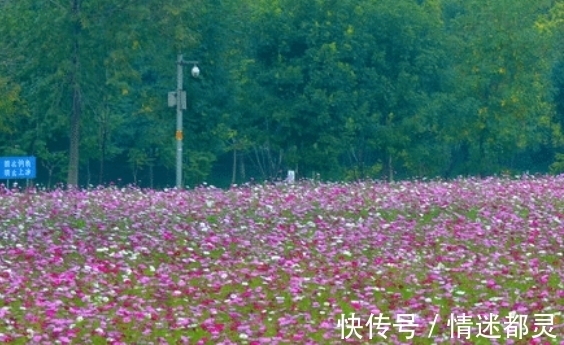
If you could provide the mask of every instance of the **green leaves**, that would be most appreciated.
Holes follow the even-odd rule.
[[[551,120],[541,122],[541,118],[551,118],[553,113],[550,103],[550,82],[548,78],[551,44],[551,37],[547,33],[535,29],[535,23],[544,9],[544,2],[539,1],[534,4],[522,2],[507,4],[503,2],[489,3],[478,0],[464,3],[462,11],[467,11],[453,19],[456,32],[451,50],[454,57],[454,67],[458,98],[473,99],[473,106],[466,109],[460,107],[458,114],[467,124],[469,145],[477,147],[474,171],[485,173],[498,172],[505,159],[515,155],[525,148],[534,148],[550,139]]]
[[[536,170],[546,171],[555,149],[563,146],[562,58],[559,47],[562,42],[562,4],[542,1],[525,2],[472,0],[396,1],[254,1],[236,0],[163,4],[151,1],[141,4],[128,0],[118,3],[105,0],[82,2],[78,8],[62,2],[21,0],[2,3],[0,24],[0,149],[39,155],[39,141],[51,152],[65,152],[68,148],[72,113],[80,122],[80,173],[89,180],[151,180],[158,175],[156,185],[169,185],[174,165],[174,109],[166,107],[166,93],[175,89],[175,60],[178,53],[199,61],[202,74],[194,80],[185,73],[184,88],[189,97],[184,122],[186,175],[191,184],[209,180],[224,186],[232,175],[231,181],[278,176],[287,169],[296,170],[297,178],[321,174],[324,179],[351,179],[469,174],[489,174],[534,164]],[[130,150],[146,156],[145,163],[131,165]],[[39,169],[39,179],[49,176],[47,167]]]
[[[0,134],[14,134],[17,130],[17,117],[24,114],[18,114],[18,109],[22,101],[20,98],[21,90],[21,85],[15,85],[6,78],[2,78],[0,74]]]
[[[295,3],[291,1],[282,1],[273,6],[260,6],[255,23],[259,41],[252,52],[253,60],[257,62],[254,80],[268,93],[268,102],[262,101],[268,113],[284,115],[274,117],[267,122],[269,132],[276,131],[276,143],[286,150],[292,147],[297,148],[298,164],[307,177],[310,171],[322,170],[336,173],[342,157],[354,152],[354,166],[375,165],[378,157],[374,151],[397,145],[406,146],[409,138],[401,135],[403,119],[426,100],[422,74],[436,74],[436,63],[428,58],[419,58],[433,48],[428,42],[439,41],[438,26],[421,7],[410,1],[377,3],[367,2],[362,5],[363,11],[355,11],[358,4],[347,1],[329,4],[324,2]],[[374,130],[382,121],[392,132],[377,145],[367,146],[376,134]],[[377,111],[381,114],[399,114],[392,122],[371,113]],[[423,48],[419,41],[429,44]],[[367,149],[373,152],[367,155]]]

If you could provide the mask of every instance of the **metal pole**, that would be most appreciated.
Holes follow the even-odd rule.
[[[177,88],[176,95],[177,119],[176,140],[177,144],[176,163],[176,186],[178,189],[182,189],[182,167],[183,137],[183,128],[182,100],[183,78],[183,55],[179,53],[177,63]]]

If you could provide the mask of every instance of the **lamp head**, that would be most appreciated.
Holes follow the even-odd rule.
[[[200,71],[197,65],[194,65],[191,71],[192,76],[195,78],[199,77]]]

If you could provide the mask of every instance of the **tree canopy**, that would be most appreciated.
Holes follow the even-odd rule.
[[[0,156],[33,155],[38,158],[38,182],[50,185],[59,182],[79,186],[113,183],[133,183],[147,188],[174,185],[175,157],[175,110],[167,107],[167,93],[176,89],[176,54],[200,61],[201,75],[196,79],[186,74],[187,108],[184,113],[184,168],[186,185],[209,183],[220,185],[283,177],[287,169],[296,170],[297,177],[335,180],[455,177],[461,175],[486,175],[525,172],[560,172],[564,170],[564,142],[561,130],[564,119],[564,55],[564,1],[409,0],[323,0],[301,1],[293,0],[153,1],[110,1],[0,0],[0,138]]]

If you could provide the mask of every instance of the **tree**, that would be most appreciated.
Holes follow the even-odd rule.
[[[451,100],[459,105],[450,107],[454,111],[447,121],[448,132],[452,133],[448,139],[468,156],[467,172],[485,175],[498,172],[505,167],[510,167],[515,157],[526,150],[535,150],[541,145],[549,145],[553,131],[553,109],[550,99],[550,83],[549,74],[552,61],[551,50],[551,38],[547,31],[539,30],[537,23],[540,14],[548,11],[550,4],[545,1],[496,1],[475,0],[471,1],[451,1],[451,9],[455,3],[458,9],[447,24],[452,33],[451,49],[449,54],[453,59],[454,89]]]
[[[268,156],[285,157],[285,165],[299,166],[303,176],[312,171],[324,171],[325,177],[343,177],[342,158],[346,156],[363,176],[364,167],[378,167],[378,159],[384,158],[388,166],[389,178],[393,179],[395,159],[411,160],[405,153],[410,146],[411,119],[420,113],[438,90],[435,81],[439,73],[440,59],[440,8],[431,4],[420,5],[414,1],[325,1],[300,2],[287,0],[278,2],[258,2],[255,9],[255,40],[248,78],[255,85],[248,88],[256,106],[251,118],[256,121],[250,126],[258,130],[254,141],[267,149]],[[273,157],[266,160],[276,162]]]
[[[109,131],[113,130],[108,121],[107,114],[126,116],[134,111],[135,102],[127,99],[129,84],[141,79],[138,62],[140,57],[163,50],[163,46],[155,43],[159,41],[169,46],[168,51],[178,51],[194,42],[194,36],[186,27],[184,20],[198,18],[194,11],[198,4],[183,3],[179,6],[161,6],[155,2],[141,5],[133,1],[114,2],[103,0],[85,2],[74,0],[67,3],[55,1],[21,1],[4,3],[2,18],[4,23],[11,23],[1,28],[10,50],[9,55],[17,66],[11,69],[15,80],[26,80],[22,85],[23,95],[30,102],[32,118],[41,126],[48,123],[50,127],[67,129],[69,140],[69,162],[67,184],[71,186],[78,186],[80,162],[88,162],[90,158],[80,160],[79,149],[84,143],[80,135],[84,120],[91,124],[94,117],[99,119],[100,170],[99,175],[103,178],[103,164],[106,159]],[[108,110],[115,105],[109,105],[107,100],[116,104],[128,104],[119,115]],[[60,137],[47,140],[47,146],[59,145]],[[49,50],[48,56],[42,53]]]

